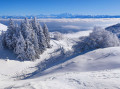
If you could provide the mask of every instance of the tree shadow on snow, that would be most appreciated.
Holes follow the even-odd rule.
[[[55,71],[53,69],[50,71],[46,73],[44,73],[44,71],[52,67],[63,63],[69,60],[71,60],[71,59],[84,54],[88,52],[92,51],[94,50],[91,50],[87,51],[79,53],[78,52],[76,53],[73,52],[71,55],[67,56],[66,55],[66,54],[61,53],[61,55],[55,56],[45,60],[41,62],[36,66],[37,70],[31,73],[27,74],[27,77],[24,77],[23,80],[26,79],[31,79],[46,75],[50,73],[53,73]],[[69,54],[71,53],[66,53]]]
[[[16,58],[17,56],[12,52],[14,51],[4,48],[2,49],[0,49],[0,60],[17,60]]]

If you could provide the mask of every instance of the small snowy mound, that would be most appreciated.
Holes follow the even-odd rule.
[[[0,23],[0,35],[2,31],[6,31],[7,30],[7,26]]]

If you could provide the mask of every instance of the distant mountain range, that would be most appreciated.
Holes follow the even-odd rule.
[[[14,16],[16,15],[12,16],[7,15],[9,16],[0,16],[1,19],[7,19],[11,18],[16,19],[24,19],[26,16],[29,20],[30,19],[34,17],[37,17],[38,19],[41,18],[120,18],[120,15],[75,15],[68,13],[65,13],[61,14],[57,14],[43,15],[44,14],[37,15],[33,15],[19,16]]]

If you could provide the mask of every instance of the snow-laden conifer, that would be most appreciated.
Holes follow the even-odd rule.
[[[14,53],[17,54],[17,58],[23,60],[29,60],[33,61],[40,58],[40,54],[42,54],[45,50],[47,47],[47,43],[48,45],[45,34],[43,33],[43,29],[39,23],[36,19],[35,17],[32,21],[31,21],[26,18],[25,19],[25,20],[21,22],[22,23],[18,26],[19,25],[15,24],[14,23],[10,18],[10,23],[8,27],[8,29],[5,33],[1,35],[1,39],[0,39],[2,43],[3,44],[0,44],[2,48],[2,45],[7,48],[13,50]]]
[[[6,40],[6,44],[9,49],[13,49],[13,43],[12,45],[13,41],[12,43],[13,39],[12,41],[13,34],[15,33],[15,25],[13,21],[11,20],[13,19],[10,19],[8,29],[6,33],[5,40]]]
[[[36,58],[36,54],[34,49],[34,45],[31,43],[29,39],[26,39],[26,53],[27,59],[26,60],[34,61]]]
[[[19,59],[23,60],[26,59],[26,55],[25,52],[26,48],[26,44],[24,39],[21,33],[21,31],[19,31],[19,33],[17,34],[19,34],[17,38],[17,42],[15,47],[14,50],[15,54],[17,54]]]
[[[45,36],[47,44],[47,47],[50,48],[50,37],[47,25],[44,23],[43,32]]]
[[[39,46],[40,50],[40,51],[42,54],[45,49],[46,49],[47,45],[46,39],[44,34],[43,31],[42,27],[41,27],[40,23],[37,22],[36,18],[34,18],[32,22],[32,25],[33,29],[35,32],[37,36]]]

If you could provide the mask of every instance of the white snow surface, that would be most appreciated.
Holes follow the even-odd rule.
[[[7,30],[7,26],[4,25],[0,23],[0,33],[1,35],[1,31],[6,31]]]
[[[120,79],[120,60],[119,62],[120,54],[120,47],[112,47],[110,48],[100,49],[86,53],[82,55],[80,55],[71,59],[70,60],[63,63],[50,68],[40,73],[39,72],[29,79],[19,80],[5,80],[4,79],[0,80],[0,85],[1,89],[41,89],[81,89],[119,89],[120,87],[120,83],[119,85]],[[2,75],[1,73],[1,78],[6,77],[6,75]]]
[[[79,40],[78,38],[82,36],[88,36],[90,32],[93,32],[90,30],[86,31],[80,31],[82,32],[64,34],[64,39],[59,41],[55,40],[52,39],[51,42],[52,48],[47,50],[42,54],[40,59],[36,60],[35,62],[25,61],[23,62],[15,60],[15,55],[14,55],[9,51],[0,49],[0,89],[120,89],[120,47],[112,47],[100,49],[81,54],[77,54],[73,56],[66,58],[66,61],[63,60],[64,58],[61,53],[64,51],[66,53],[69,51],[73,52],[72,51],[72,46]],[[56,61],[52,62],[46,61],[50,59],[53,60],[55,56],[61,56],[62,57],[58,57]],[[5,30],[8,28],[4,29],[5,25],[0,25],[0,29],[1,28]],[[47,68],[41,72],[40,68]],[[44,64],[44,66],[40,66],[40,62]],[[50,66],[46,67],[45,66],[50,63],[51,63]],[[33,75],[31,76],[29,78],[29,75]]]

